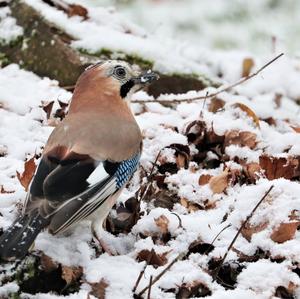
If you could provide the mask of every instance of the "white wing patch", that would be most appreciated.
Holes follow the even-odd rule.
[[[102,162],[100,162],[93,172],[90,175],[87,179],[86,181],[91,185],[93,185],[103,180],[104,179],[109,175],[105,170]]]

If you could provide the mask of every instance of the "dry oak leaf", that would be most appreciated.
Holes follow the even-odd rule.
[[[291,127],[296,133],[300,133],[300,127],[296,127],[292,126]]]
[[[225,103],[225,101],[220,99],[216,97],[213,97],[210,101],[209,105],[208,106],[208,111],[211,112],[215,113],[224,107]]]
[[[210,180],[212,177],[212,175],[207,174],[203,174],[199,177],[198,184],[201,186],[208,184]]]
[[[300,173],[300,164],[299,162],[300,158],[298,157],[288,157],[290,158],[278,157],[280,158],[264,155],[263,155],[259,157],[259,163],[261,167],[264,171],[266,177],[270,180],[276,179],[282,177],[286,179],[291,179],[299,177]]]
[[[82,267],[72,267],[64,266],[63,264],[62,269],[62,279],[66,281],[67,285],[68,284],[72,283],[76,281],[82,276],[83,272],[83,271]]]
[[[56,262],[52,260],[52,258],[43,253],[40,257],[40,264],[43,270],[47,273],[51,272],[59,267],[59,266]]]
[[[83,17],[84,20],[87,20],[88,18],[88,10],[84,7],[80,5],[76,4],[70,4],[67,13],[69,17],[74,16],[79,16]]]
[[[153,248],[150,252],[150,250],[145,249],[141,251],[140,251],[137,256],[138,261],[147,261],[147,264],[150,265],[154,266],[156,268],[162,266],[166,264],[168,260],[167,261],[166,255],[170,252],[166,252],[161,254],[157,254],[154,250]]]
[[[244,166],[243,169],[246,176],[251,182],[255,182],[258,178],[259,179],[262,169],[260,165],[258,163],[252,162],[253,163],[249,163]]]
[[[17,177],[22,185],[25,189],[26,192],[28,189],[28,187],[31,181],[36,169],[36,166],[34,161],[34,157],[30,158],[32,159],[27,160],[24,164],[24,171],[21,175],[17,170]]]
[[[165,215],[162,215],[157,218],[155,219],[154,220],[161,233],[164,234],[168,232],[168,228],[169,220]]]
[[[255,125],[259,128],[260,128],[259,119],[255,113],[254,111],[244,104],[240,103],[234,103],[232,106],[236,108],[238,108],[243,111],[251,118],[252,118],[253,121]]]
[[[94,296],[98,299],[105,299],[106,287],[107,289],[108,284],[103,280],[105,279],[101,279],[101,281],[97,283],[90,283],[92,290],[88,293]]]
[[[42,102],[42,106],[41,106],[44,111],[45,111],[47,118],[48,121],[49,119],[50,118],[53,107],[54,101],[49,101],[51,102]]]
[[[194,212],[199,210],[203,210],[203,207],[202,207],[196,203],[189,202],[187,199],[183,198],[180,199],[180,204],[186,208],[189,212]]]
[[[220,175],[212,177],[209,182],[209,185],[211,189],[214,194],[224,192],[227,187],[228,187],[229,183],[229,175],[230,177],[229,171],[230,170],[226,169]]]
[[[279,243],[283,243],[289,240],[293,239],[297,229],[300,225],[300,221],[295,221],[293,222],[281,223],[278,227],[274,229],[270,237],[274,242]]]
[[[0,193],[3,194],[8,194],[16,192],[14,191],[9,191],[5,190],[3,185],[1,185],[0,188]]]
[[[255,64],[253,59],[251,58],[244,58],[242,65],[242,77],[246,77],[250,75],[251,71]]]
[[[250,149],[254,149],[256,146],[256,134],[248,131],[243,131],[233,130],[231,131],[227,131],[225,135],[225,139],[224,144],[225,147],[231,145],[238,145],[242,147],[245,146],[249,147]]]
[[[241,231],[242,236],[248,241],[250,242],[253,234],[260,232],[267,228],[268,224],[268,222],[263,222],[263,223],[256,225],[252,225],[252,227],[249,223],[245,225],[244,225]]]

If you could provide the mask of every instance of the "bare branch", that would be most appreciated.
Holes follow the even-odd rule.
[[[149,286],[147,299],[152,299],[150,298],[151,294],[151,290],[153,277],[151,274],[150,279]]]
[[[178,261],[185,257],[186,256],[188,252],[185,252],[181,253],[161,272],[152,280],[151,285],[151,286],[155,284],[172,266]],[[150,283],[148,286],[143,289],[138,293],[138,297],[141,297],[142,294],[150,288]]]
[[[258,70],[253,73],[248,75],[248,76],[242,78],[238,81],[234,83],[224,87],[217,91],[211,94],[207,94],[204,96],[199,96],[191,98],[180,99],[166,100],[158,100],[160,99],[149,100],[143,101],[145,100],[132,100],[131,103],[145,103],[154,102],[164,104],[172,104],[176,103],[177,104],[183,102],[191,102],[197,100],[203,100],[214,97],[235,87],[244,83],[252,78],[256,76],[266,68],[277,60],[285,54],[281,53],[258,69]]]
[[[256,205],[251,212],[247,217],[240,227],[238,231],[232,241],[228,247],[226,252],[221,261],[217,269],[216,270],[214,280],[218,277],[218,272],[219,274],[220,269],[224,262],[228,254],[242,230],[248,222],[250,220],[257,209],[264,200],[274,187],[274,185],[272,185],[265,193],[263,196]]]

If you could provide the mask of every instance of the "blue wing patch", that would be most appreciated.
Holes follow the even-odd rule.
[[[138,165],[140,159],[140,155],[139,154],[128,160],[126,160],[120,163],[115,174],[116,180],[116,185],[118,189],[122,188],[123,186],[130,178],[135,171]]]

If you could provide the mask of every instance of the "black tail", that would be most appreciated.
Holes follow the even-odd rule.
[[[13,223],[11,227],[0,236],[0,260],[10,261],[23,258],[27,253],[29,249],[33,243],[39,232],[48,224],[49,220],[44,218],[37,213],[34,214],[21,216]]]

